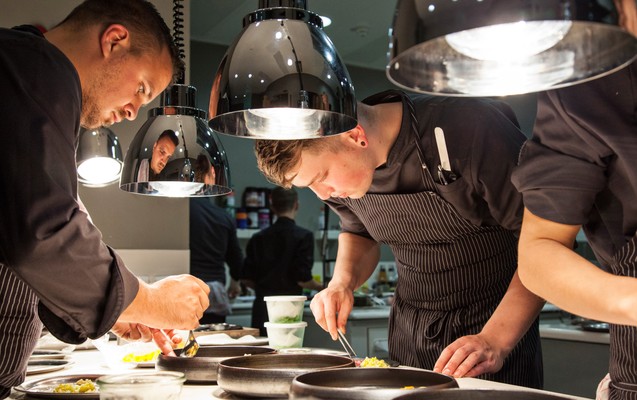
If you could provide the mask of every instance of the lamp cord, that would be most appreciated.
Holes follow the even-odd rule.
[[[282,20],[281,25],[282,29],[286,32],[286,37],[290,43],[293,55],[295,59],[295,66],[299,81],[300,88],[299,93],[299,108],[309,108],[309,98],[307,93],[304,89],[302,74],[302,62],[298,58],[295,47],[287,29]]]
[[[173,0],[173,39],[174,43],[178,50],[178,54],[180,59],[185,60],[184,41],[183,37],[184,33],[183,7],[182,0]],[[185,65],[179,72],[176,81],[177,84],[185,84]]]

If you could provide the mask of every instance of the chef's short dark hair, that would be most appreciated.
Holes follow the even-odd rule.
[[[180,145],[179,144],[179,140],[174,130],[167,129],[162,132],[158,138],[156,142],[159,142],[162,138],[167,138],[176,146]]]
[[[279,186],[273,189],[270,196],[271,206],[272,210],[277,214],[284,213],[293,210],[298,201],[298,195],[295,189],[291,188],[284,188]]]
[[[256,140],[254,149],[257,160],[257,165],[259,169],[268,180],[276,185],[284,188],[288,188],[292,187],[291,180],[288,176],[291,170],[297,166],[300,160],[302,151],[318,152],[326,150],[338,153],[340,141],[335,137],[324,137],[323,138],[296,140]]]
[[[70,25],[76,29],[78,35],[83,35],[82,30],[95,25],[100,26],[100,35],[111,25],[120,24],[126,27],[131,33],[131,54],[139,56],[154,51],[160,52],[163,48],[168,48],[172,61],[174,78],[184,69],[184,63],[174,42],[170,30],[154,5],[147,0],[85,0],[75,8],[71,12],[59,25]]]

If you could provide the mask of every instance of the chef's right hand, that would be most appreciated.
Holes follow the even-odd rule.
[[[312,311],[316,322],[325,330],[330,333],[333,340],[338,340],[337,328],[345,333],[347,320],[353,306],[353,295],[352,290],[345,286],[340,286],[332,280],[327,288],[321,291],[314,296],[310,304],[310,308]]]
[[[199,321],[209,304],[208,294],[210,290],[206,283],[191,275],[169,276],[150,285],[140,280],[139,292],[133,301],[120,317],[119,321],[136,322],[141,323],[150,327],[161,329],[183,329],[187,330],[194,329],[199,326]]]

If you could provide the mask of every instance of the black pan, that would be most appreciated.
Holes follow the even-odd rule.
[[[271,355],[258,355],[228,359],[219,363],[217,384],[225,391],[233,395],[244,397],[270,398],[275,397],[287,398],[292,381],[296,376],[307,372],[342,368],[354,366],[354,362],[348,357],[320,354],[275,354]]]
[[[387,400],[405,393],[407,387],[425,387],[429,389],[458,388],[456,380],[451,377],[426,370],[402,368],[362,368],[358,367],[316,372],[312,372],[297,376],[293,381],[290,390],[290,399],[302,399],[306,398],[332,400]]]
[[[427,391],[416,389],[407,394],[391,399],[394,400],[561,400],[570,399],[571,397],[562,396],[536,391],[530,391],[478,389],[463,389],[433,390]]]
[[[191,358],[186,358],[171,356],[160,354],[156,363],[156,369],[161,370],[184,372],[187,383],[212,383],[216,381],[219,362],[234,357],[242,357],[251,354],[273,354],[277,351],[272,348],[260,346],[217,346],[209,347],[201,346],[195,356]]]

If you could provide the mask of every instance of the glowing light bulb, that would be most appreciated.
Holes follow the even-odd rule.
[[[249,109],[245,114],[246,118],[246,126],[252,135],[259,137],[267,137],[270,139],[291,139],[301,134],[305,136],[318,136],[320,125],[320,113],[313,109],[293,108],[278,107],[278,108]]]
[[[86,160],[79,165],[77,170],[81,181],[90,184],[98,185],[110,183],[115,181],[118,179],[122,169],[122,164],[118,161],[109,157],[95,157]]]
[[[573,22],[569,21],[522,21],[514,23],[502,24],[468,30],[446,35],[445,39],[450,46],[458,52],[474,59],[499,61],[508,60],[518,60],[538,54],[555,46],[568,32]]]

